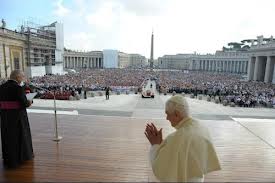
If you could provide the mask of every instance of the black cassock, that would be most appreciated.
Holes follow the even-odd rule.
[[[9,80],[0,86],[0,103],[1,125],[1,129],[2,151],[2,155],[5,165],[11,168],[14,168],[21,164],[24,161],[33,159],[33,153],[32,140],[30,128],[26,109],[29,105],[23,89],[15,80]]]

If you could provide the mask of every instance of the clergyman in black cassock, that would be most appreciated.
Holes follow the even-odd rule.
[[[5,166],[9,168],[15,168],[25,161],[33,159],[33,150],[31,133],[27,114],[26,107],[30,107],[32,101],[28,101],[24,91],[20,84],[24,79],[24,74],[21,70],[16,70],[11,73],[10,80],[0,86],[0,103],[1,125],[2,154],[3,161]]]

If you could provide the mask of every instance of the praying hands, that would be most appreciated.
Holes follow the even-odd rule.
[[[144,133],[147,138],[151,144],[152,145],[157,144],[161,144],[162,140],[163,140],[162,137],[162,128],[159,130],[158,131],[156,127],[153,123],[149,124],[147,122],[146,128]]]

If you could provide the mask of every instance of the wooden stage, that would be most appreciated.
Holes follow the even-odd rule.
[[[0,163],[0,181],[41,182],[73,182],[77,181],[86,182],[141,182],[154,181],[148,161],[148,157],[149,143],[145,137],[144,132],[146,120],[123,117],[88,116],[82,115],[76,116],[62,115],[58,115],[60,136],[64,136],[60,143],[52,141],[54,125],[53,122],[53,115],[47,114],[29,114],[35,155],[35,160],[26,163],[17,169],[11,170],[4,169],[2,163]],[[222,170],[207,175],[205,181],[209,182],[216,181],[220,182],[237,181],[249,181],[266,182],[275,181],[275,122],[255,122],[251,123],[231,121],[201,121],[208,126],[221,162]],[[166,120],[156,120],[157,127],[163,127],[164,137],[174,130]]]

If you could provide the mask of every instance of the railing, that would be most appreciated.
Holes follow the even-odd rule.
[[[1,36],[5,36],[11,38],[19,39],[20,40],[25,40],[23,41],[27,40],[27,36],[23,33],[13,31],[8,29],[0,28],[0,34]]]
[[[270,48],[274,48],[275,50],[275,41],[265,44],[261,45],[261,44],[251,46],[251,50],[259,49]]]

